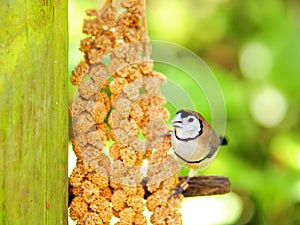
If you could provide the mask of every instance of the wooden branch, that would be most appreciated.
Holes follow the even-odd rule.
[[[189,186],[188,189],[183,192],[184,197],[201,196],[217,195],[229,193],[231,189],[230,186],[230,182],[229,178],[222,176],[198,176],[191,178],[189,182],[188,181]],[[179,178],[179,182],[178,186],[179,186],[186,180],[187,176],[180,176]],[[152,194],[145,188],[145,198],[149,197]]]
[[[190,179],[188,189],[183,192],[184,197],[201,196],[217,195],[229,193],[231,189],[230,181],[229,178],[222,176],[197,176]],[[182,177],[179,177],[179,185],[183,183],[186,179],[188,177],[184,176],[180,176]],[[151,195],[151,193],[147,190],[146,186],[144,186],[145,190],[145,199]],[[69,205],[74,197],[70,191],[69,193]],[[142,182],[144,183],[147,181],[145,180]]]
[[[186,197],[197,196],[201,196],[216,195],[229,193],[231,189],[230,181],[229,178],[222,176],[198,176],[191,178],[189,182],[189,186],[187,190],[183,192],[184,196]],[[180,177],[179,178],[180,184],[184,182],[187,177],[182,176]]]

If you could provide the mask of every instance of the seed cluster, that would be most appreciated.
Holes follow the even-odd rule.
[[[116,7],[112,4],[112,0],[108,0],[100,10],[87,10],[88,19],[84,19],[83,32],[88,36],[80,42],[80,49],[84,54],[84,60],[72,71],[71,83],[78,86],[78,96],[70,108],[70,114],[73,120],[74,139],[72,143],[77,159],[77,164],[70,177],[71,192],[75,197],[70,204],[70,217],[79,224],[109,224],[113,216],[120,218],[117,225],[142,225],[147,224],[147,219],[143,213],[147,207],[152,213],[151,224],[181,224],[181,216],[178,211],[180,207],[180,199],[169,197],[178,181],[179,166],[168,153],[171,145],[170,138],[162,135],[169,132],[165,122],[169,117],[169,113],[163,106],[166,102],[164,98],[160,93],[160,88],[166,81],[165,76],[153,70],[153,62],[149,59],[150,47],[146,30],[145,13],[145,0],[120,0],[120,14]],[[144,198],[145,191],[142,183],[147,172],[147,188],[152,194],[145,202]]]

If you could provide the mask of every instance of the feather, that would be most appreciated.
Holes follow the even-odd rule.
[[[220,143],[220,145],[224,146],[222,145],[227,145],[228,143],[228,139],[227,141],[226,137],[219,136],[221,137],[219,137]]]

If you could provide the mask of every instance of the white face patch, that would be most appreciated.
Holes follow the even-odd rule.
[[[186,141],[193,140],[200,136],[202,132],[202,122],[195,116],[191,114],[184,113],[178,113],[174,118],[172,121],[172,124],[175,128],[176,136],[179,140]]]
[[[187,117],[182,119],[182,123],[183,127],[182,130],[183,134],[186,134],[183,136],[187,136],[188,138],[192,138],[200,135],[198,134],[201,133],[202,129],[202,125],[199,120],[198,118],[193,115]]]

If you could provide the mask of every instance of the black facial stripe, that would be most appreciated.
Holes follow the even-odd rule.
[[[195,137],[189,138],[182,138],[178,137],[176,130],[175,128],[175,133],[174,131],[176,139],[180,140],[181,141],[187,142],[188,141],[194,140],[199,137],[202,133],[202,128]]]
[[[202,134],[203,130],[203,125],[202,120],[198,119],[200,124],[200,129],[199,133],[201,134]],[[201,133],[200,133],[200,132],[201,132]]]

